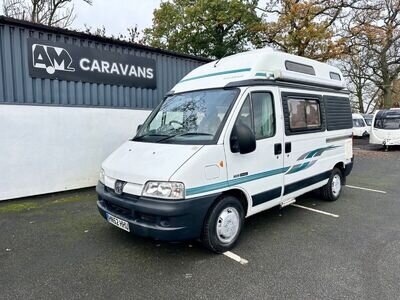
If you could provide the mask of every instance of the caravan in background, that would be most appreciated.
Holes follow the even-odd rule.
[[[362,115],[357,113],[353,113],[352,115],[353,125],[353,136],[356,137],[364,137],[368,136],[370,132],[370,128],[366,123],[363,116]]]
[[[373,121],[373,124],[370,136],[370,144],[380,144],[386,147],[387,150],[389,146],[400,145],[400,108],[393,108],[388,110],[380,110],[375,113]]]

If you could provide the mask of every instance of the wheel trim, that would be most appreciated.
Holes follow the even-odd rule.
[[[240,227],[240,216],[238,210],[234,207],[228,207],[223,209],[219,215],[217,219],[216,228],[217,237],[219,241],[225,244],[230,243],[235,240],[238,234]]]
[[[337,174],[336,173],[332,179],[331,187],[332,189],[332,194],[336,197],[340,194],[341,188],[341,179],[339,175]]]

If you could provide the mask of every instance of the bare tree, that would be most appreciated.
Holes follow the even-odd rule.
[[[341,69],[348,83],[347,85],[352,97],[353,103],[353,108],[361,113],[365,113],[365,102],[369,100],[370,91],[375,87],[373,83],[369,80],[368,74],[369,70],[363,62],[362,56],[354,54],[346,57],[340,64]]]
[[[347,19],[342,21],[342,27],[345,31],[344,39],[346,42],[346,52],[339,64],[344,76],[347,80],[348,84],[348,88],[351,93],[351,97],[353,104],[353,108],[361,113],[366,113],[371,106],[371,99],[376,100],[377,90],[378,89],[371,79],[373,72],[369,66],[364,62],[372,59],[372,55],[370,51],[364,47],[360,45],[357,35],[351,35],[351,20]]]
[[[145,44],[145,40],[143,36],[143,32],[140,31],[137,24],[133,27],[131,27],[127,28],[127,41],[134,43],[143,44]]]
[[[73,22],[76,16],[74,10],[74,6],[71,0],[4,0],[3,5],[3,11],[6,16],[52,26],[62,27],[64,28],[70,26]],[[92,0],[82,0],[90,5],[92,4]]]
[[[84,24],[85,29],[84,30],[85,33],[102,37],[107,37],[106,29],[104,25],[101,27],[93,28],[90,26],[86,24]]]
[[[363,63],[372,72],[368,78],[378,87],[381,93],[382,101],[381,105],[386,108],[392,107],[393,89],[393,83],[399,77],[400,71],[400,0],[374,0],[373,2],[365,0],[365,2],[373,3],[376,9],[355,13],[352,20],[352,25],[349,32],[353,38],[354,44],[363,49],[364,52],[368,53],[368,59],[364,59]]]

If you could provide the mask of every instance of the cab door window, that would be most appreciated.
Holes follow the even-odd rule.
[[[275,135],[275,115],[272,95],[267,92],[254,92],[247,96],[247,97],[243,104],[236,121],[236,123],[240,122],[244,124],[250,128],[253,132],[257,140],[266,138],[271,137]]]
[[[272,96],[270,93],[260,92],[256,92],[251,94],[252,105],[254,114],[254,132],[257,139],[261,139],[271,137],[275,135],[275,118],[273,102]]]

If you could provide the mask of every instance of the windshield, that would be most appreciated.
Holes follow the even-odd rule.
[[[364,119],[353,119],[353,127],[364,127],[365,125],[364,121],[362,120]]]
[[[394,112],[389,111],[385,112],[378,112],[377,117],[376,115],[374,127],[380,129],[400,129],[400,112]]]
[[[364,116],[364,119],[367,125],[370,126],[372,125],[372,121],[373,117],[371,116]]]
[[[153,142],[184,143],[203,144],[212,142],[217,136],[221,126],[231,105],[239,93],[239,89],[213,89],[200,91],[186,92],[168,97],[149,117],[138,132],[134,140]]]

